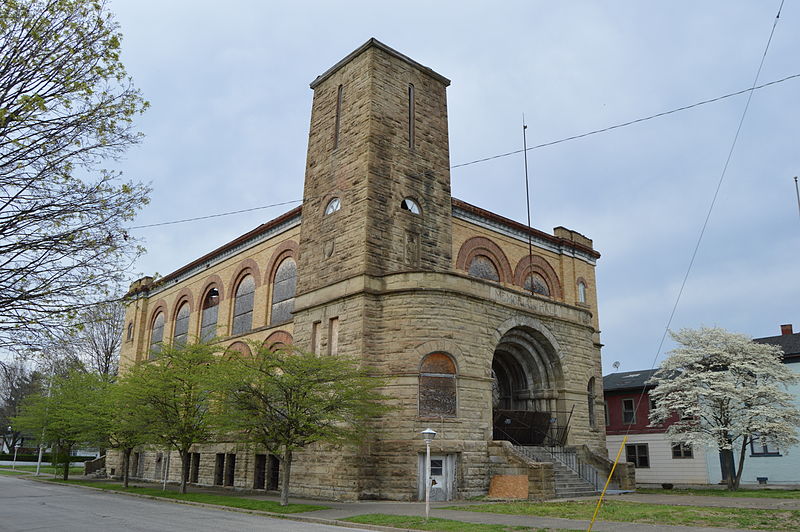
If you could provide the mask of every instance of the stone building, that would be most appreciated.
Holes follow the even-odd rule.
[[[550,235],[451,197],[446,94],[450,80],[372,38],[312,82],[313,98],[303,204],[156,281],[148,277],[131,284],[121,368],[147,358],[152,345],[186,337],[216,338],[231,349],[248,350],[245,342],[290,343],[315,352],[351,354],[391,382],[385,391],[397,408],[380,420],[370,439],[361,446],[341,450],[317,446],[294,456],[291,494],[345,499],[372,498],[412,500],[420,496],[423,443],[418,433],[429,426],[439,433],[433,443],[434,497],[445,499],[511,492],[530,497],[565,494],[554,449],[601,472],[607,469],[602,409],[600,348],[594,266],[599,256],[586,236],[559,226]],[[197,484],[220,484],[246,489],[275,489],[279,462],[259,449],[221,441],[196,447],[190,477]],[[166,461],[160,449],[144,448],[134,455],[133,476],[160,478]],[[179,479],[179,459],[171,460],[169,478]],[[108,468],[119,467],[112,457]]]

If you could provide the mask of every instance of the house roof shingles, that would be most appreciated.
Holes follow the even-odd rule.
[[[647,385],[647,381],[656,373],[657,369],[643,370],[609,374],[603,377],[603,385],[604,391],[640,390],[646,387],[651,389],[652,385]]]

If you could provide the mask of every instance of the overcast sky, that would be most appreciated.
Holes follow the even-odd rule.
[[[528,144],[533,145],[609,126],[751,87],[781,1],[545,2],[401,2],[385,8],[382,2],[293,2],[170,0],[111,0],[124,34],[123,61],[152,108],[137,122],[147,138],[120,165],[127,178],[152,183],[152,200],[132,225],[144,225],[301,199],[312,93],[308,83],[372,36],[453,80],[448,90],[451,165],[520,149],[523,112],[528,122]],[[602,256],[596,265],[604,372],[619,360],[623,372],[651,367],[731,145],[747,98],[746,94],[624,128],[529,152],[534,226],[548,232],[561,224],[591,237]],[[800,220],[792,177],[799,174],[800,79],[793,79],[755,92],[708,227],[671,327],[720,326],[756,337],[779,334],[779,324],[792,323],[799,329]],[[136,230],[149,251],[136,265],[136,272],[165,274],[291,208],[295,204],[212,220]],[[453,196],[524,223],[526,219],[522,154],[452,170]],[[800,4],[786,2],[760,76],[761,83],[800,73]]]

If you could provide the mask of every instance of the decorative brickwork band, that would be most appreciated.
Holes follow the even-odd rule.
[[[535,255],[533,256],[526,256],[521,259],[515,268],[514,279],[514,284],[524,288],[526,278],[532,273],[542,276],[547,282],[552,297],[559,300],[563,300],[563,290],[559,279],[555,271],[545,259],[539,256]]]
[[[477,256],[484,256],[493,262],[497,270],[501,282],[505,283],[511,282],[513,278],[510,264],[505,254],[502,250],[496,243],[489,239],[484,237],[473,237],[464,242],[459,251],[456,263],[456,267],[461,270],[468,271],[472,260]]]

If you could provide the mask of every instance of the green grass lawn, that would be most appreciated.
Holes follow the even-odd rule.
[[[88,486],[108,490],[146,495],[156,497],[218,505],[251,510],[255,510],[286,514],[328,509],[328,506],[301,504],[291,504],[282,507],[278,502],[273,501],[250,499],[234,495],[221,495],[209,493],[194,493],[190,492],[185,494],[169,490],[163,491],[158,488],[134,487],[123,488],[119,483],[97,482],[81,480],[70,480],[65,482],[58,479],[50,479],[55,482]]]
[[[800,511],[790,510],[766,510],[742,508],[721,508],[697,506],[678,506],[637,503],[621,501],[605,501],[600,510],[597,520],[650,524],[744,528],[758,530],[769,530],[792,531],[800,530]],[[516,502],[447,507],[447,509],[481,512],[590,520],[594,511],[597,501],[568,501],[552,503]]]
[[[16,466],[16,471],[31,472],[36,472],[36,466],[24,465],[22,466]],[[47,474],[54,474],[55,468],[50,465],[42,465],[40,469],[40,473]],[[83,474],[85,468],[81,467],[70,467],[69,471],[70,475],[77,474]],[[0,471],[5,470],[11,470],[13,466],[0,466]],[[59,468],[59,474],[61,474],[61,470]]]
[[[382,514],[366,514],[343,519],[349,522],[393,527],[407,529],[443,532],[505,532],[518,531],[549,532],[550,529],[534,529],[529,527],[492,524],[479,524],[447,519],[431,518],[426,522],[423,516],[406,516]]]
[[[736,491],[730,491],[726,489],[673,489],[669,490],[659,489],[637,489],[635,493],[667,495],[688,495],[734,497],[761,498],[792,499],[796,499],[800,498],[800,490],[759,489],[740,489]]]

